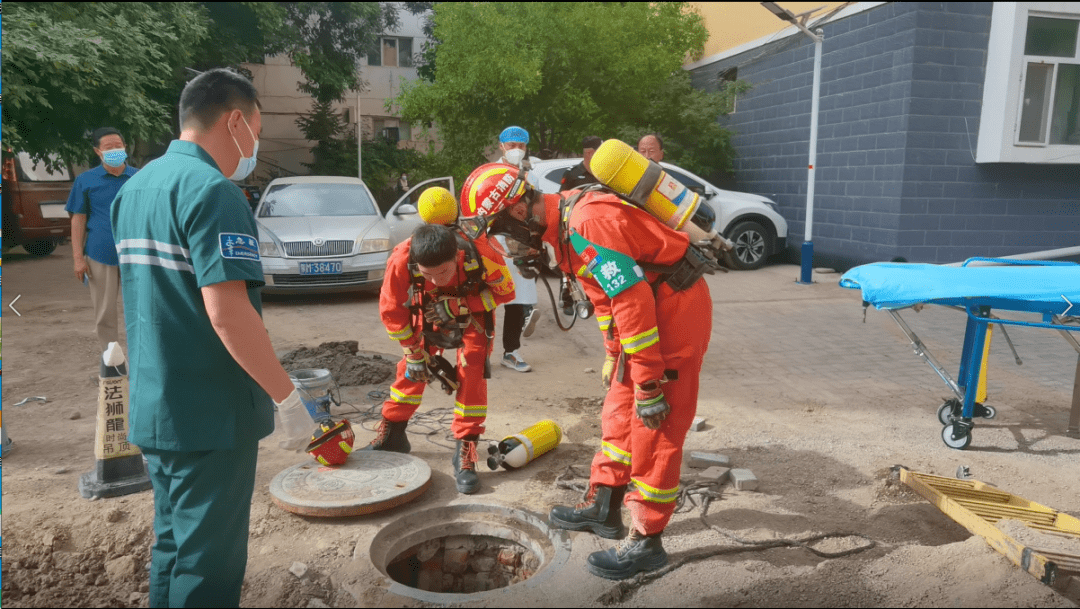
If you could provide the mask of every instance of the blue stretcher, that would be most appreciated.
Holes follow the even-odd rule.
[[[840,278],[841,287],[862,290],[864,308],[872,305],[889,313],[908,337],[916,354],[923,358],[951,388],[957,399],[948,399],[938,410],[939,421],[943,424],[942,439],[952,449],[966,449],[971,443],[974,418],[993,418],[997,411],[976,401],[982,356],[989,324],[1024,326],[1057,330],[1080,355],[1080,345],[1073,333],[1080,331],[1080,266],[1074,263],[983,258],[972,258],[959,267],[903,263],[877,263],[852,268]],[[899,315],[899,310],[925,304],[941,305],[965,310],[967,322],[958,380],[953,380]],[[1080,438],[1080,357],[1078,357],[1076,382],[1067,435]],[[992,317],[992,309],[1014,311],[1035,316],[1034,322]],[[976,262],[997,266],[969,266]]]

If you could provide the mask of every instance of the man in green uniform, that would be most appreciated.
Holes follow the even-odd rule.
[[[164,154],[126,182],[110,211],[121,271],[130,364],[130,441],[143,450],[154,489],[155,514],[149,601],[151,607],[238,606],[247,557],[248,530],[259,440],[274,431],[273,397],[282,413],[303,406],[290,378],[277,359],[262,321],[259,290],[263,280],[255,221],[242,191],[229,181],[244,179],[254,168],[261,123],[256,91],[248,80],[228,70],[210,70],[187,84],[180,99],[181,134]]]

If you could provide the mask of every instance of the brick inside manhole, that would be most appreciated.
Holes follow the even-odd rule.
[[[430,592],[470,594],[504,587],[521,582],[533,575],[540,566],[540,559],[530,550],[512,541],[498,537],[477,535],[458,535],[432,539],[404,551],[387,565],[386,572],[395,581],[409,587]]]

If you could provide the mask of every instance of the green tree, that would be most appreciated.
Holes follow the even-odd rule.
[[[37,159],[45,159],[53,165],[83,161],[87,155],[87,135],[92,129],[105,125],[117,126],[129,141],[148,141],[167,135],[171,130],[170,117],[173,111],[162,100],[174,97],[172,77],[190,59],[190,51],[206,33],[206,16],[199,6],[183,3],[7,3],[6,7],[2,75],[4,94],[2,137],[6,149],[24,150]],[[48,160],[48,155],[59,156],[59,164]]]
[[[357,176],[357,139],[355,128],[344,121],[329,102],[316,102],[311,113],[301,116],[296,122],[308,140],[317,142],[312,150],[313,162],[302,164],[314,175]],[[421,156],[414,150],[399,148],[396,142],[380,137],[365,141],[361,168],[364,181],[372,191],[385,212],[396,199],[395,183],[402,172],[413,172],[421,167]]]
[[[3,84],[7,103],[3,105],[3,140],[7,149],[24,150],[40,160],[54,154],[68,164],[86,159],[87,134],[95,128],[108,124],[121,130],[130,143],[159,141],[175,134],[177,106],[181,90],[194,72],[220,66],[241,70],[242,62],[261,62],[266,55],[286,54],[303,72],[300,88],[322,102],[341,99],[345,93],[362,85],[356,66],[380,33],[397,28],[397,11],[393,5],[369,2],[98,3],[36,3],[8,2],[4,36]]]
[[[440,164],[451,168],[458,177],[484,160],[482,154],[502,128],[516,123],[531,131],[531,150],[543,159],[578,153],[582,136],[620,137],[636,145],[636,137],[653,130],[667,136],[664,143],[672,151],[666,158],[707,174],[730,168],[731,150],[727,133],[715,121],[730,105],[731,90],[709,93],[693,90],[682,65],[686,57],[699,57],[707,36],[701,17],[684,3],[578,3],[509,4],[439,3],[434,6],[433,34],[438,44],[421,55],[433,80],[420,80],[405,86],[397,100],[405,120],[436,125],[443,145]]]

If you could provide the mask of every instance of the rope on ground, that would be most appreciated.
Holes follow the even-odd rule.
[[[451,433],[451,425],[454,419],[454,408],[445,407],[417,413],[410,419],[406,430],[408,434],[424,436],[427,441],[441,448],[456,449],[456,440]],[[390,397],[389,385],[385,385],[368,392],[367,397],[370,403],[365,409],[344,401],[338,401],[338,405],[352,407],[341,414],[358,414],[357,420],[351,422],[370,432],[374,432],[382,417],[381,411],[383,402]]]
[[[705,481],[684,478],[680,480],[680,488],[676,501],[675,513],[685,513],[700,507],[699,519],[705,528],[712,530],[741,545],[712,547],[685,554],[669,562],[666,566],[654,571],[641,573],[629,580],[619,583],[597,598],[597,602],[608,605],[620,602],[630,597],[638,589],[685,565],[722,555],[765,550],[778,547],[799,547],[821,558],[829,559],[845,557],[877,547],[876,541],[862,534],[849,532],[834,532],[810,535],[791,539],[785,538],[758,541],[744,539],[711,524],[706,519],[711,503],[722,498],[721,484],[714,481]],[[588,482],[574,482],[576,478],[588,478],[588,473],[581,474],[581,466],[570,465],[554,482],[557,488],[581,491],[587,494]],[[863,545],[843,551],[829,552],[816,549],[810,545],[828,538],[856,537],[866,541]]]

